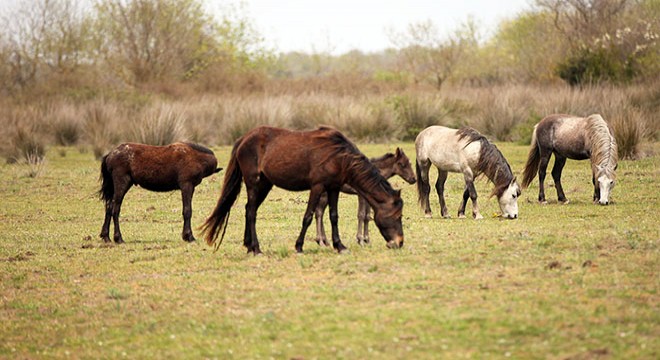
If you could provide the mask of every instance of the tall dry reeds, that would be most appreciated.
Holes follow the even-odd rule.
[[[412,141],[424,127],[437,124],[453,127],[472,126],[494,140],[529,143],[533,126],[544,116],[554,113],[564,113],[582,116],[598,113],[609,123],[619,144],[622,158],[640,156],[640,142],[658,139],[660,103],[660,85],[649,86],[571,88],[566,86],[543,86],[515,85],[484,87],[446,87],[442,92],[413,90],[401,92],[341,94],[320,92],[295,94],[248,94],[206,95],[178,100],[148,99],[135,106],[135,100],[119,98],[94,100],[80,103],[62,101],[39,107],[9,103],[0,109],[1,132],[8,138],[16,138],[12,144],[14,155],[9,154],[9,149],[4,150],[5,157],[16,157],[21,143],[28,143],[27,136],[35,136],[44,147],[51,144],[70,146],[91,147],[98,158],[120,142],[133,141],[154,144],[163,144],[186,139],[210,146],[230,144],[253,127],[267,125],[298,129],[310,129],[322,125],[334,126],[356,141]]]

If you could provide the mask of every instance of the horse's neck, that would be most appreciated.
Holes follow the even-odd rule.
[[[375,160],[371,162],[375,165],[381,175],[386,179],[388,179],[394,175],[394,172],[393,167],[394,161],[392,161],[392,159],[397,160],[393,158],[391,159],[387,158],[389,159],[385,159]]]
[[[372,208],[376,208],[381,203],[385,202],[390,196],[381,186],[373,186],[373,181],[368,176],[364,176],[364,171],[369,171],[364,169],[365,163],[358,166],[351,166],[349,171],[347,183],[362,197],[365,198]]]

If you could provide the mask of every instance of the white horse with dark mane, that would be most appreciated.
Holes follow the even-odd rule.
[[[444,185],[449,172],[463,173],[466,184],[461,204],[458,211],[458,218],[465,218],[465,210],[468,198],[472,199],[473,209],[473,218],[478,219],[484,218],[479,212],[474,182],[475,178],[483,173],[495,186],[491,195],[496,195],[503,217],[513,219],[518,218],[518,207],[517,200],[521,191],[508,163],[498,148],[476,130],[468,127],[454,129],[441,126],[430,126],[419,133],[416,139],[416,166],[418,197],[420,205],[424,209],[426,217],[431,217],[432,213],[429,202],[430,185],[429,180],[429,170],[432,163],[438,168],[438,178],[435,185],[441,208],[441,215],[445,218],[449,217],[444,197]]]
[[[533,180],[538,172],[539,178],[539,202],[546,203],[544,188],[544,181],[550,157],[554,152],[555,162],[551,173],[554,180],[559,203],[569,203],[564,193],[561,182],[561,173],[567,159],[580,160],[590,159],[592,167],[592,182],[594,186],[593,201],[606,206],[609,202],[609,197],[615,184],[618,157],[616,141],[608,125],[600,115],[594,114],[585,118],[562,114],[555,114],[544,117],[534,128],[530,149],[522,183],[523,188],[527,187]]]

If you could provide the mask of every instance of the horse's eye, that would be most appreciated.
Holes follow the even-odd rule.
[[[512,195],[513,199],[514,199],[518,196],[515,194]]]
[[[614,185],[614,181],[610,181],[610,185]]]

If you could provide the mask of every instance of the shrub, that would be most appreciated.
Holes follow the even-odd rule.
[[[426,99],[418,97],[408,96],[395,96],[386,100],[392,107],[396,116],[397,121],[402,131],[402,140],[414,140],[419,132],[429,126],[442,124],[442,120],[449,112],[441,106],[439,99]]]
[[[100,158],[114,146],[118,144],[122,136],[119,127],[127,120],[125,116],[116,105],[103,102],[93,102],[84,109],[84,133],[86,141],[91,147],[96,158]]]
[[[631,107],[627,109],[621,109],[610,115],[609,123],[617,143],[619,159],[636,159],[640,156],[639,146],[643,140],[646,131],[644,115],[640,110]]]
[[[186,139],[185,132],[185,116],[183,112],[176,109],[171,105],[159,104],[154,107],[146,109],[142,114],[139,120],[135,122],[132,128],[132,136],[135,141],[145,144],[162,146]]]

